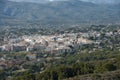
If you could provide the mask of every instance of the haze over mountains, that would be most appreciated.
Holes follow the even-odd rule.
[[[118,0],[92,0],[94,1],[86,0],[81,0],[83,1],[77,0],[68,0],[63,1],[55,0],[57,1],[49,0],[42,0],[36,1],[38,0],[33,0],[27,1],[29,0],[23,1],[17,0],[11,1],[5,0],[1,0],[0,3],[0,24],[3,24],[8,22],[21,21],[28,21],[37,22],[35,21],[42,23],[58,23],[63,24],[70,23],[74,24],[78,23],[103,24],[107,24],[111,23],[115,24],[120,22],[120,5]],[[104,2],[102,1],[107,1],[103,3],[105,4],[100,4]],[[21,2],[18,2],[19,1]]]

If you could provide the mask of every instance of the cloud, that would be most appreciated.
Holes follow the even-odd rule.
[[[118,0],[80,0],[83,1],[87,2],[100,3],[119,3],[120,1]]]
[[[23,2],[23,1],[26,2],[40,2],[53,1],[66,1],[64,0],[8,0],[10,1]]]
[[[120,3],[120,0],[79,0],[82,1],[87,2],[100,3]],[[10,1],[23,2],[23,1],[26,2],[38,2],[36,3],[40,2],[39,3],[51,1],[70,1],[68,0],[10,0]]]
[[[11,1],[22,2],[39,2],[48,1],[46,0],[8,0]]]

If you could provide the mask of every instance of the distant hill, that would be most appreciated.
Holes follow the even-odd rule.
[[[8,22],[12,22],[17,21],[17,22],[21,21],[26,22],[26,21],[37,22],[35,21],[42,23],[53,23],[58,24],[56,23],[63,24],[70,24],[68,23],[74,24],[78,23],[91,24],[105,24],[114,23],[112,24],[119,23],[120,21],[120,5],[118,4],[112,4],[114,5],[107,4],[101,5],[103,4],[96,4],[89,2],[85,2],[78,0],[60,1],[55,1],[47,3],[38,3],[20,2],[14,2],[5,0],[1,0],[0,3],[0,24],[4,24]]]

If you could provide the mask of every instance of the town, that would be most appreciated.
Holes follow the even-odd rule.
[[[22,51],[27,51],[29,52],[34,51],[38,51],[42,53],[44,52],[55,53],[63,53],[67,52],[69,53],[73,51],[71,50],[78,49],[81,45],[86,44],[92,44],[93,42],[93,41],[83,38],[83,36],[86,36],[84,34],[80,33],[71,33],[67,34],[53,35],[44,36],[40,35],[34,35],[28,36],[26,35],[19,38],[15,38],[9,39],[7,40],[7,44],[3,44],[5,45],[0,46],[0,51],[9,51],[7,52],[11,51],[15,52]]]
[[[4,29],[1,30],[0,35],[0,68],[4,73],[5,71],[4,75],[8,75],[7,76],[3,78],[7,78],[9,80],[17,76],[27,72],[30,73],[44,73],[47,69],[56,67],[64,65],[70,65],[74,63],[77,63],[81,61],[91,61],[104,59],[113,58],[118,56],[120,51],[120,26],[115,25],[114,28],[112,25],[108,26],[102,25],[92,25],[87,27],[81,26],[75,26],[69,27],[65,29],[60,29],[54,28],[54,30],[50,29],[45,30],[45,28],[40,28],[36,27],[32,28],[21,28],[23,27],[9,29],[8,27]],[[5,34],[4,36],[2,35]]]

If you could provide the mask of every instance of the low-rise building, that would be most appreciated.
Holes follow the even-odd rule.
[[[32,53],[29,53],[29,55],[28,53],[26,57],[30,58],[29,59],[29,60],[33,60],[37,58],[37,55]]]
[[[2,46],[0,46],[0,53],[3,49]]]
[[[58,53],[56,54],[68,53],[72,52],[72,49],[69,47],[63,46],[61,46],[57,48],[51,50],[51,54],[55,54]]]
[[[27,47],[23,45],[14,45],[11,47],[11,51],[26,51],[26,49]]]

